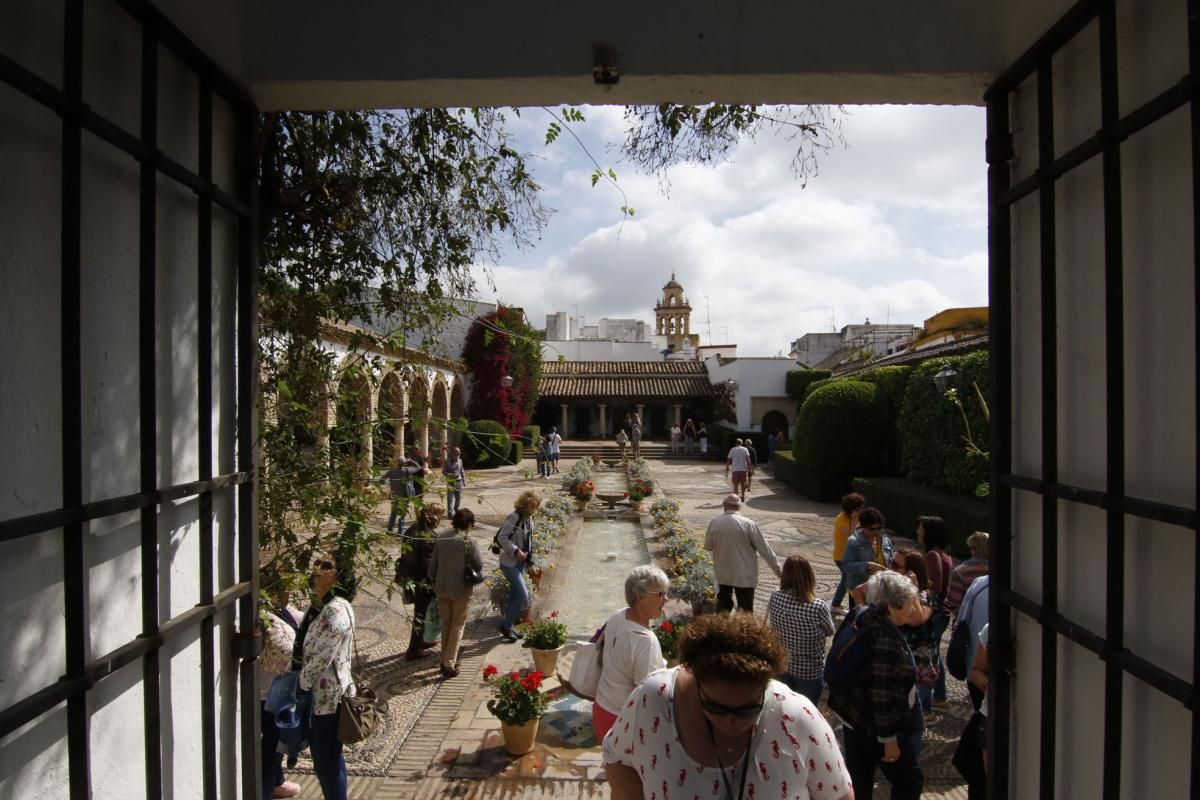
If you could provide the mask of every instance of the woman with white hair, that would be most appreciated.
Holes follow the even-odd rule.
[[[874,574],[866,585],[866,605],[846,622],[868,631],[863,661],[855,681],[849,687],[833,689],[828,704],[844,721],[845,758],[856,793],[864,797],[871,796],[876,764],[892,784],[892,799],[920,798],[923,786],[923,774],[919,761],[924,720],[918,700],[916,670],[912,653],[898,627],[923,624],[932,610],[921,605],[917,588],[907,576],[891,570]]]
[[[669,595],[670,579],[659,567],[642,564],[631,571],[625,581],[625,598],[628,605],[609,618],[604,627],[601,642],[602,650],[602,668],[593,708],[593,724],[598,740],[602,740],[633,691],[649,674],[666,666],[658,639],[650,627],[651,620],[661,616]]]

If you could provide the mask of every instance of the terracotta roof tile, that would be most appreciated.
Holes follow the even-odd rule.
[[[680,376],[585,376],[571,377],[563,375],[544,375],[539,396],[546,399],[597,398],[613,397],[628,398],[695,398],[712,396],[712,387],[706,375]]]

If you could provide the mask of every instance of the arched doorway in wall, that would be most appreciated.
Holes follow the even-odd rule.
[[[371,390],[369,378],[360,367],[352,366],[344,370],[338,381],[335,402],[335,421],[330,436],[330,450],[331,458],[342,460],[352,460],[362,469],[366,469],[371,441]]]
[[[764,434],[768,434],[776,433],[781,430],[787,433],[789,425],[788,419],[784,413],[776,410],[772,410],[764,414],[761,424],[761,429]]]
[[[402,381],[398,373],[394,371],[385,374],[380,386],[373,452],[374,467],[385,470],[394,464],[399,454],[398,445],[400,441],[404,413]]]
[[[447,421],[449,406],[448,394],[446,384],[439,378],[434,385],[429,427],[429,456],[440,463],[444,455],[444,448],[447,444]]]

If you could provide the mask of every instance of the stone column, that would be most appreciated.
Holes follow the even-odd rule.
[[[369,474],[373,468],[373,434],[377,418],[379,393],[376,389],[369,387],[367,391],[365,415],[359,435],[361,452],[360,465],[364,471]]]
[[[679,427],[682,431],[681,412],[682,404],[673,404],[674,414],[674,425]]]
[[[644,404],[637,404],[636,407],[639,420],[642,426],[643,434],[646,430],[646,420],[644,410]]]
[[[600,436],[602,439],[606,437],[606,404],[600,403],[602,404],[598,404],[600,424]]]
[[[561,422],[560,435],[565,440],[567,436],[569,415],[569,404],[564,403],[560,404],[561,412]]]

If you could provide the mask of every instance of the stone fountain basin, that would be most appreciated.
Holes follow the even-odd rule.
[[[596,498],[605,503],[610,507],[614,506],[618,502],[624,499],[627,493],[605,493],[597,492],[595,495]]]
[[[601,463],[605,464],[609,469],[615,468],[619,465],[623,463],[621,459],[602,459]]]

